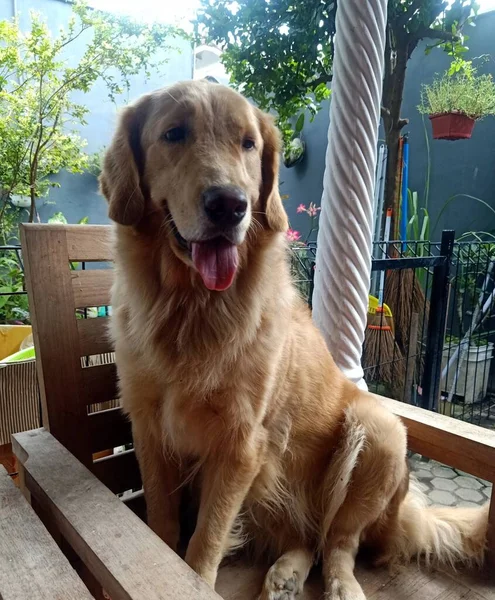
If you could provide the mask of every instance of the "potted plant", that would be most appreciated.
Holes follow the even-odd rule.
[[[291,168],[303,160],[306,147],[305,142],[302,140],[301,133],[304,126],[304,119],[305,121],[304,113],[301,113],[296,122],[292,139],[285,145],[284,152],[284,164],[287,168]]]
[[[495,114],[495,84],[491,75],[478,75],[476,70],[469,61],[457,61],[441,77],[434,80],[432,84],[422,86],[421,103],[418,108],[422,114],[428,114],[432,124],[433,134],[434,139],[457,140],[470,138],[476,121],[486,116]]]

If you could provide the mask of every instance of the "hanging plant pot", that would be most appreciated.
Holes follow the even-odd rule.
[[[31,198],[28,196],[16,195],[12,195],[10,199],[11,202],[15,207],[20,208],[29,208],[31,204]]]
[[[306,147],[304,142],[300,138],[296,138],[291,141],[289,146],[284,154],[284,164],[287,168],[291,168],[302,161],[304,156]]]
[[[471,138],[472,132],[475,124],[475,120],[462,113],[443,113],[441,114],[431,114],[429,117],[431,121],[432,125],[434,139],[442,139],[454,141],[461,139],[467,139]]]

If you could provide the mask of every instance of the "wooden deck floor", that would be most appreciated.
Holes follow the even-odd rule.
[[[480,574],[448,573],[436,570],[427,571],[420,569],[415,564],[401,569],[392,576],[386,569],[372,569],[357,567],[356,575],[368,600],[495,600],[495,583],[489,580],[487,575]],[[249,567],[239,561],[221,569],[216,590],[226,600],[257,600],[266,570],[260,567]],[[323,588],[320,573],[315,569],[308,580],[303,595],[297,600],[323,600]]]

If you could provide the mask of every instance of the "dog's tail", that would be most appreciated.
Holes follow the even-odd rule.
[[[393,531],[388,531],[388,560],[401,559],[423,558],[427,563],[444,564],[451,566],[461,563],[472,565],[481,565],[484,557],[488,524],[488,505],[479,508],[427,506],[426,497],[412,478],[409,490],[399,508],[397,524]]]

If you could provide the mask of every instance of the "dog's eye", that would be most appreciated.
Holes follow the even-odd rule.
[[[255,141],[249,138],[245,138],[242,143],[242,147],[247,150],[253,149],[255,146]]]
[[[186,136],[186,131],[185,127],[174,127],[163,134],[163,139],[168,142],[172,143],[179,142],[184,140]]]

